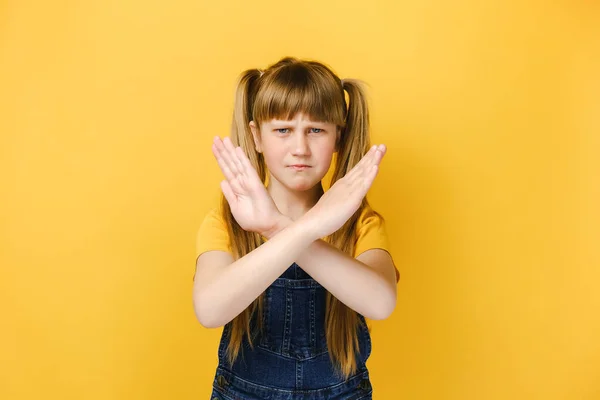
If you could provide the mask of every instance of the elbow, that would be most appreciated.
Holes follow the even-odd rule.
[[[377,303],[375,308],[372,311],[370,318],[372,320],[384,320],[390,317],[395,309],[396,305],[396,296],[394,293],[394,296],[390,296],[380,302]]]
[[[220,327],[223,326],[213,319],[208,318],[205,316],[198,313],[196,313],[196,317],[199,323],[205,328],[211,329]]]
[[[193,303],[195,315],[199,323],[204,327],[209,329],[222,327],[224,325],[214,313],[214,309],[210,307],[210,303],[196,296]]]

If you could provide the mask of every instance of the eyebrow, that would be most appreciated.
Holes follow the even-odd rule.
[[[294,123],[290,121],[282,120],[275,120],[271,122],[274,125],[293,125]],[[308,125],[312,125],[317,124],[322,125],[327,124],[327,122],[313,121],[307,121],[306,124]]]

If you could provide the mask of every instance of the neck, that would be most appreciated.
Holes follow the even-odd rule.
[[[294,221],[298,219],[314,206],[324,193],[321,181],[311,189],[304,191],[297,191],[291,190],[277,182],[274,182],[274,179],[270,179],[267,189],[279,211]]]

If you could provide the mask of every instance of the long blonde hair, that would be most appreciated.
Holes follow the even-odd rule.
[[[256,152],[249,124],[253,119],[256,124],[273,119],[292,119],[299,111],[314,120],[335,123],[341,131],[339,138],[335,169],[331,181],[331,186],[352,169],[370,148],[368,107],[361,81],[350,79],[340,80],[330,68],[319,62],[286,57],[264,70],[250,68],[240,75],[236,89],[231,134],[232,142],[243,149],[263,182],[267,180],[267,169],[262,154]],[[356,312],[327,292],[325,325],[327,345],[331,360],[341,376],[347,378],[356,372],[356,353],[358,349],[357,327],[361,322]],[[264,292],[250,306],[231,321],[229,340],[226,353],[228,361],[232,364],[238,356],[244,334],[246,334],[251,347],[257,332],[251,333],[250,324],[253,316],[263,316]],[[225,197],[221,195],[223,218],[228,228],[234,259],[239,259],[260,246],[262,242],[260,234],[243,230],[235,220]],[[353,255],[356,238],[356,227],[358,218],[365,207],[374,215],[381,218],[379,214],[371,209],[365,196],[360,207],[341,229],[326,238],[328,242],[347,254]],[[257,318],[258,330],[263,330],[262,318]],[[347,104],[344,91],[349,95]]]

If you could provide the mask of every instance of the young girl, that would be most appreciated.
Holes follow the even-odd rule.
[[[399,274],[392,261],[382,217],[371,208],[366,198],[386,149],[383,145],[370,147],[368,109],[363,89],[357,80],[341,80],[326,66],[319,62],[284,58],[265,70],[251,69],[242,73],[236,92],[231,138],[215,137],[212,150],[225,177],[221,184],[223,194],[220,204],[209,212],[200,226],[196,243],[197,259],[193,293],[194,309],[198,320],[205,327],[224,327],[218,351],[218,364],[213,385],[212,399],[371,399],[372,393],[366,362],[371,352],[371,341],[365,318],[386,319],[395,307]],[[337,156],[330,189],[325,193],[321,181],[328,171],[334,152]]]

